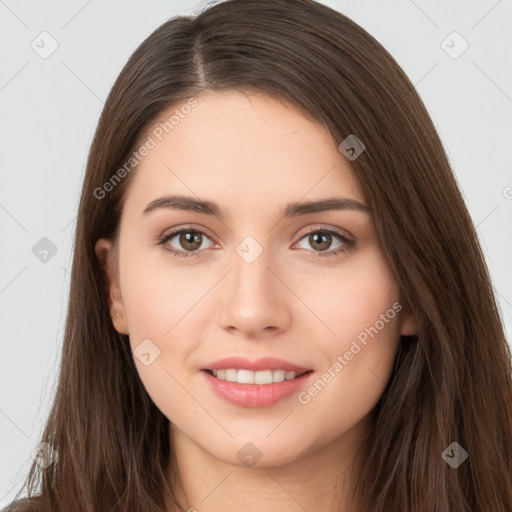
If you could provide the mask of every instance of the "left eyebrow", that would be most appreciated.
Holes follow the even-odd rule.
[[[360,212],[369,213],[369,207],[354,199],[337,197],[331,197],[315,201],[290,203],[285,208],[282,213],[283,218],[291,218],[309,214],[332,210],[351,210]],[[152,201],[148,204],[141,215],[147,215],[153,211],[159,209],[174,209],[188,211],[214,216],[220,219],[225,219],[225,215],[221,208],[215,203],[210,201],[201,200],[191,197],[175,195],[158,198]]]
[[[358,201],[353,199],[333,197],[315,201],[288,204],[283,213],[283,218],[290,218],[313,213],[332,210],[351,210],[361,212],[369,213],[369,207]]]

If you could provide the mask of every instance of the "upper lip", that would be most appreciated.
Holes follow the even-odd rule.
[[[231,369],[245,369],[255,371],[281,369],[287,371],[293,371],[297,373],[302,373],[311,370],[310,368],[303,367],[288,361],[283,360],[278,358],[265,356],[258,359],[251,359],[241,356],[230,356],[232,357],[223,358],[209,363],[201,369],[204,370]]]

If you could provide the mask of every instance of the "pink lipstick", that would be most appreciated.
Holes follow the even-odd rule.
[[[313,371],[312,369],[273,357],[264,357],[253,361],[244,357],[234,356],[208,363],[201,370],[212,390],[220,397],[233,404],[249,408],[264,407],[272,405],[298,391],[306,385]]]

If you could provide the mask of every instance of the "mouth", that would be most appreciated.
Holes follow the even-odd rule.
[[[244,356],[233,355],[228,357],[207,363],[200,371],[209,387],[214,393],[225,401],[234,405],[245,408],[268,407],[288,398],[297,393],[311,381],[314,370],[283,359],[270,356],[265,356],[255,359]]]
[[[250,370],[242,368],[217,368],[215,369],[202,369],[200,373],[204,376],[207,385],[215,394],[226,402],[242,408],[256,408],[269,407],[287,399],[298,393],[310,383],[314,370],[295,371],[278,368],[263,370]]]
[[[222,381],[241,384],[252,385],[267,385],[280,382],[294,380],[312,372],[314,370],[309,370],[298,372],[281,369],[270,369],[254,371],[247,369],[225,368],[207,369],[203,370],[213,377]]]

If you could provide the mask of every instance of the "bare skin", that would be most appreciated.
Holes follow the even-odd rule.
[[[285,219],[281,214],[288,203],[314,201],[330,197],[344,197],[366,205],[365,198],[348,160],[340,152],[325,129],[290,106],[258,93],[227,92],[199,95],[197,106],[141,161],[126,196],[117,246],[104,239],[97,241],[96,252],[108,275],[113,326],[121,333],[129,335],[133,351],[148,338],[161,352],[147,367],[136,357],[138,373],[151,398],[169,420],[183,486],[178,492],[184,506],[202,512],[232,510],[280,512],[357,510],[350,497],[359,467],[353,464],[355,453],[368,431],[370,412],[377,403],[389,378],[401,334],[416,333],[417,321],[402,305],[399,287],[379,247],[371,213],[352,209],[328,210]],[[233,354],[255,359],[269,355],[312,369],[300,396],[295,393],[270,406],[251,408],[229,403],[211,390],[201,369],[210,362]],[[177,194],[218,204],[226,216],[222,219],[203,213],[164,208],[142,213],[154,199]],[[382,326],[338,372],[332,367],[365,329],[375,325],[386,314]],[[250,264],[236,250],[249,235],[257,242],[248,251],[263,250]],[[158,243],[161,236],[180,229],[196,232],[197,245],[187,244],[184,235],[176,234],[162,245]],[[250,441],[261,458],[250,468],[239,455]],[[307,391],[330,369],[331,380],[316,393]],[[175,258],[165,247],[194,255]],[[161,117],[168,119],[175,107]]]

